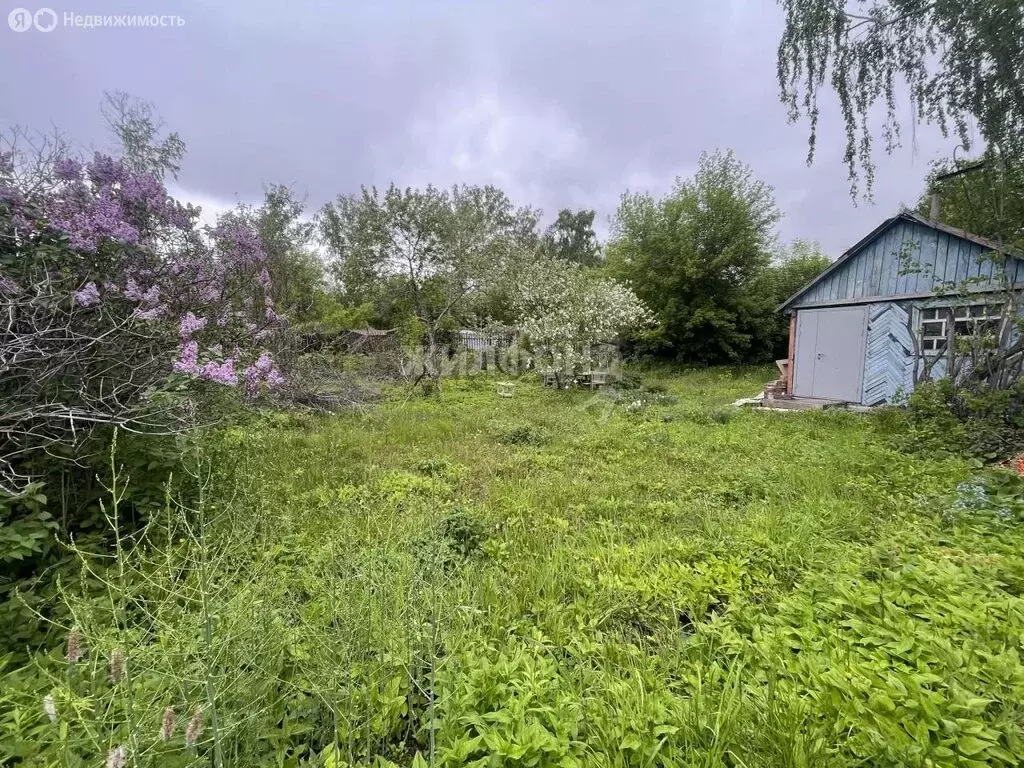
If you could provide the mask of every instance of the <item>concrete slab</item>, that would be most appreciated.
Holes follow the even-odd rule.
[[[762,401],[761,407],[783,410],[822,410],[828,408],[844,408],[849,404],[843,401],[829,400],[814,398],[793,398],[789,399],[766,399]]]

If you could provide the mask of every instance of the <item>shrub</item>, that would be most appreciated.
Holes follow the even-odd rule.
[[[552,438],[550,432],[543,428],[535,425],[526,424],[513,427],[499,437],[500,442],[509,445],[525,445],[538,447],[550,443]]]
[[[890,430],[897,445],[906,450],[945,454],[961,454],[987,462],[993,462],[1024,451],[1024,382],[1009,389],[993,389],[980,382],[964,388],[955,386],[947,378],[920,384],[907,400],[905,419],[895,420],[890,416],[883,416],[880,423]]]

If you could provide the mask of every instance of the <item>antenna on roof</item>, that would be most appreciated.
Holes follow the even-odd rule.
[[[982,160],[963,167],[954,171],[938,175],[933,179],[930,210],[930,221],[937,222],[940,216],[941,196],[938,185],[953,178],[984,169],[986,165],[986,161]]]

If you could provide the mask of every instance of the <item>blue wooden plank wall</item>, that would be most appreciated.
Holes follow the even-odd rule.
[[[907,395],[913,390],[915,357],[913,341],[910,328],[910,304],[902,305],[896,301],[869,305],[862,399],[864,405],[874,405],[893,402],[899,394]]]
[[[979,256],[987,250],[975,243],[904,219],[898,219],[894,224],[881,232],[844,263],[793,303],[792,308],[810,307],[839,301],[929,294],[941,283],[958,284],[967,279],[980,278],[986,283],[999,273],[989,258],[979,262]],[[1007,276],[1015,282],[1024,281],[1024,262],[1014,259],[1007,259]],[[899,274],[906,264],[900,260],[903,253],[914,264],[917,271],[908,274]]]
[[[951,298],[942,300],[888,301],[868,305],[868,320],[861,404],[872,405],[895,402],[913,391],[915,366],[923,373],[924,364],[915,351],[913,334],[917,332],[920,322],[920,310],[924,308],[956,304]],[[947,374],[947,364],[945,358],[934,362],[930,372],[932,379],[939,379]],[[1017,336],[1015,331],[1010,342],[1015,343]],[[1021,316],[1024,317],[1024,308],[1020,308]]]

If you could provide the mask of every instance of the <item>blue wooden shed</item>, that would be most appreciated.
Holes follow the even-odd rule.
[[[956,333],[969,333],[1001,316],[1007,287],[1024,289],[1024,254],[1003,249],[1004,263],[995,258],[996,243],[905,210],[887,220],[841,256],[829,268],[787,300],[780,309],[791,316],[787,391],[796,398],[813,398],[869,405],[889,403],[912,390],[925,360],[944,351],[952,322]]]

